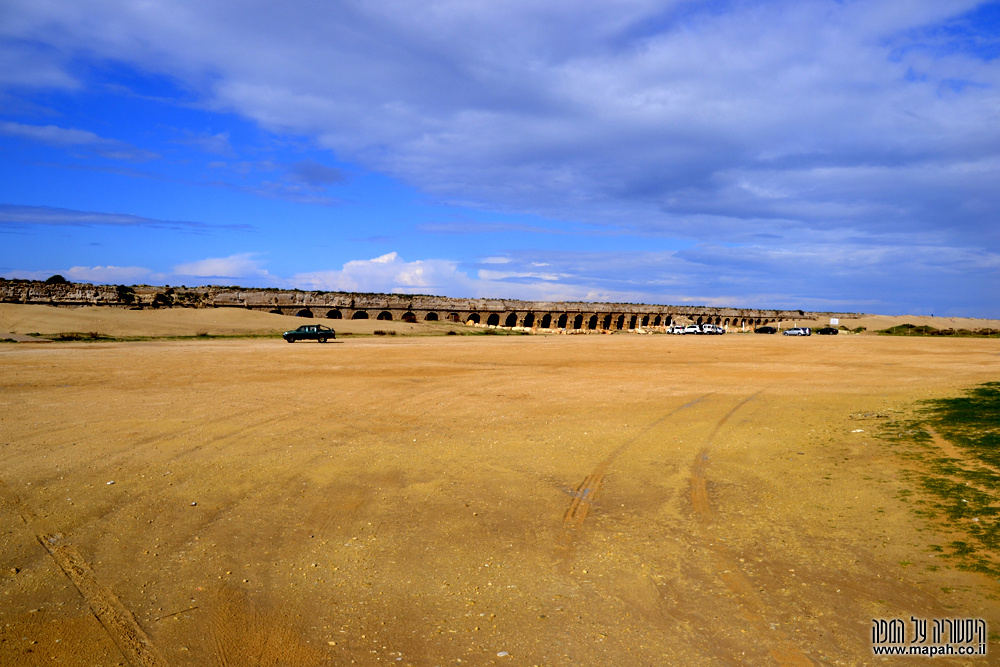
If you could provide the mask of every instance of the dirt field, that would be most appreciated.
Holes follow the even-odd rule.
[[[0,353],[0,665],[274,666],[349,665],[883,665],[870,651],[872,619],[978,617],[1000,630],[996,580],[953,569],[929,548],[940,539],[913,514],[900,459],[867,414],[905,414],[918,401],[1000,378],[1000,341],[852,336],[797,338],[744,335],[704,337],[614,335],[357,339],[323,345],[266,339],[121,343],[4,344]],[[984,659],[935,658],[938,665],[996,664],[1000,648]],[[925,663],[896,657],[889,664]]]

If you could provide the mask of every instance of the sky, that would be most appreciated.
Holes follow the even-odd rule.
[[[226,285],[550,300],[610,301],[1000,318],[1000,2],[920,0],[454,0],[426,1],[0,0],[0,277],[43,278],[58,273],[72,280],[108,284]]]

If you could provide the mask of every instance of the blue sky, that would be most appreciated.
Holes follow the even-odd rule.
[[[697,1],[610,0],[285,2],[0,0],[0,276],[44,278],[54,273],[100,283],[225,284],[540,299],[575,299],[999,317],[1000,309],[1000,2],[879,0]]]

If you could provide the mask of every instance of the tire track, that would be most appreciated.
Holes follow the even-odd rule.
[[[665,421],[681,411],[694,406],[711,396],[712,392],[697,398],[666,413],[614,449],[574,490],[572,494],[573,498],[563,516],[563,528],[556,545],[556,558],[560,563],[560,570],[566,570],[575,552],[575,531],[582,526],[602,488],[607,470],[613,462],[640,439],[659,426]]]
[[[56,538],[45,536],[37,536],[38,540],[74,585],[87,602],[91,610],[122,653],[133,667],[167,667],[167,663],[154,648],[150,640],[129,611],[111,591],[101,584],[90,566],[78,551],[72,546],[50,546]]]
[[[776,637],[776,641],[768,642],[767,650],[778,667],[815,667],[815,663],[802,652],[788,637],[768,624],[763,616],[766,606],[742,570],[736,558],[724,547],[714,544],[712,548],[712,567],[729,590],[737,596],[745,617],[761,637]],[[722,428],[736,412],[760,395],[759,391],[737,403],[727,414],[720,419],[706,438],[705,442],[692,463],[690,482],[690,497],[692,509],[699,524],[706,525],[712,519],[712,508],[708,497],[706,475],[709,462],[709,453],[715,439]]]
[[[167,663],[155,648],[132,614],[110,590],[101,584],[93,570],[77,549],[69,545],[55,546],[61,536],[36,533],[35,538],[76,588],[88,605],[91,611],[130,665],[134,667],[168,667]],[[37,530],[37,516],[4,481],[0,479],[0,503],[16,510],[24,524]]]

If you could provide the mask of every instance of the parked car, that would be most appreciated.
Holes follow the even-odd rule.
[[[820,335],[838,335],[839,332],[837,328],[831,327],[826,327],[819,329],[815,332]]]
[[[682,335],[685,333],[684,330],[685,327],[681,325],[670,325],[667,330],[667,334]]]
[[[721,335],[725,334],[725,329],[719,325],[709,324],[703,324],[702,327],[703,333],[717,335]]]
[[[299,340],[316,340],[321,343],[326,343],[328,339],[336,339],[335,332],[333,329],[320,325],[302,325],[298,329],[284,332],[282,337],[289,343],[293,343]]]
[[[700,325],[695,324],[685,325],[683,333],[686,334],[701,334],[702,332]]]
[[[753,333],[762,334],[776,334],[778,330],[774,327],[770,326],[762,326],[755,329]]]
[[[811,336],[811,329],[799,327],[795,327],[787,330],[783,332],[783,335],[788,336]]]

